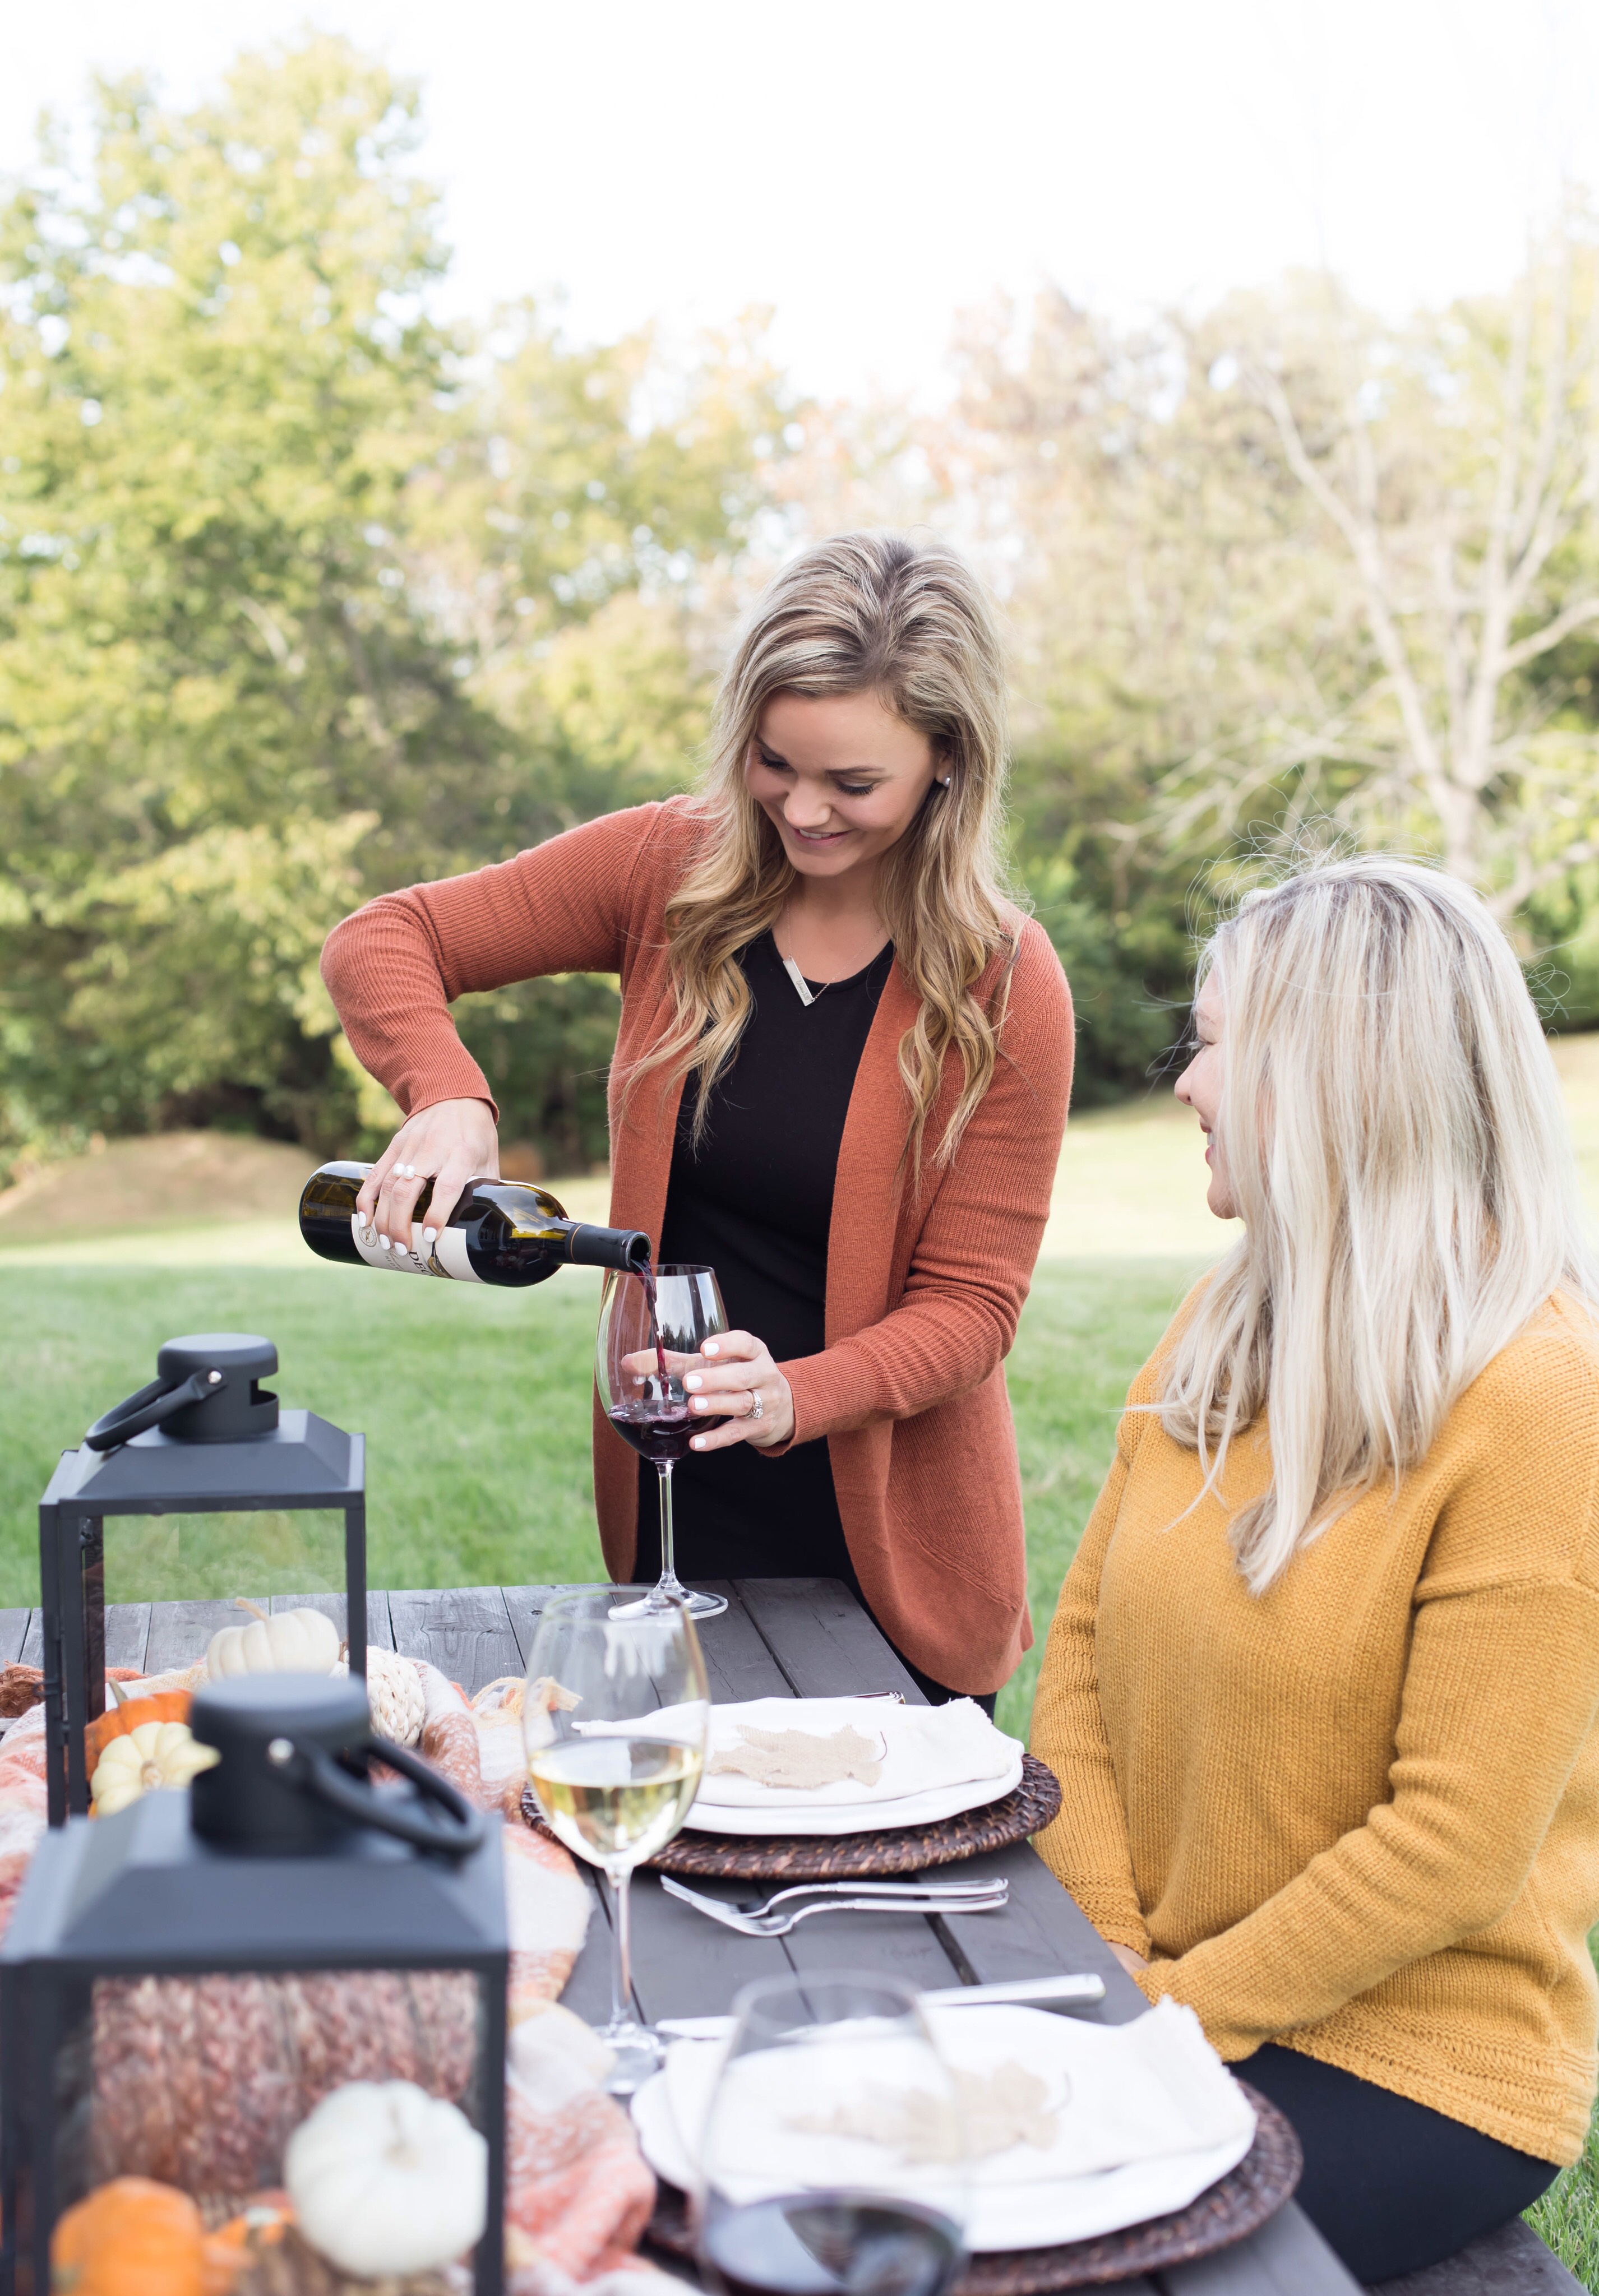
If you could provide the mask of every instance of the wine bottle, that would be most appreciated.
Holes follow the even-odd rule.
[[[643,1232],[605,1227],[569,1219],[556,1199],[538,1186],[483,1176],[470,1180],[430,1245],[424,1238],[432,1182],[425,1182],[414,1209],[411,1246],[383,1249],[381,1238],[357,1212],[357,1195],[373,1167],[352,1161],[335,1161],[321,1166],[306,1183],[298,1208],[301,1234],[311,1250],[327,1260],[519,1288],[543,1282],[566,1263],[640,1272],[651,1267],[652,1240]]]

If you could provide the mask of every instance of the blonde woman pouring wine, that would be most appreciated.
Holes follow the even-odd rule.
[[[1212,1211],[1244,1221],[1243,1238],[1188,1300],[1130,1391],[1112,1468],[1063,1587],[1038,1685],[1033,1744],[1062,1778],[1064,1806],[1038,1847],[1149,1994],[1190,2005],[1219,2052],[1288,2112],[1306,2151],[1300,2201],[1362,2282],[1382,2282],[1440,2259],[1525,2208],[1583,2148],[1594,2097],[1599,2001],[1587,1935],[1599,1915],[1599,1276],[1580,1231],[1574,1163],[1552,1062],[1513,951],[1479,897],[1434,870],[1379,857],[1324,862],[1253,899],[1217,935],[1201,973],[1193,1058],[1177,1086],[1204,1127]]]
[[[678,1565],[685,1576],[824,1575],[849,1579],[931,1693],[993,1695],[1029,1643],[1020,1484],[1003,1370],[1042,1235],[1066,1111],[1072,1046],[1070,996],[1047,938],[1005,899],[997,855],[1004,767],[1003,668],[991,608],[964,563],[941,546],[871,533],[818,545],[784,569],[759,600],[719,693],[709,775],[701,795],[608,816],[493,868],[377,899],[331,936],[323,967],[352,1047],[408,1113],[364,1192],[362,1208],[388,1238],[406,1242],[422,1180],[434,1180],[431,1217],[443,1217],[468,1177],[498,1168],[489,1085],[459,1042],[447,1010],[454,996],[550,972],[619,972],[623,1005],[611,1088],[612,1216],[656,1237],[660,1261],[714,1267],[734,1329],[707,1345],[690,1408],[705,1423],[678,1469]],[[615,1578],[647,1578],[659,1558],[656,1480],[600,1417],[594,1439],[596,1502],[606,1562]]]

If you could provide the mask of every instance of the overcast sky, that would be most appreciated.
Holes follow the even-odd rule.
[[[1502,283],[1514,268],[1529,217],[1549,206],[1562,174],[1599,186],[1599,0],[0,0],[0,170],[26,165],[40,107],[73,108],[93,68],[144,68],[181,99],[213,85],[234,50],[290,37],[305,23],[342,30],[423,83],[429,172],[444,186],[457,266],[449,301],[474,310],[529,289],[564,288],[576,330],[603,335],[657,315],[678,326],[718,320],[753,303],[775,306],[775,350],[805,389],[853,394],[874,382],[934,394],[954,311],[993,291],[1054,279],[1078,298],[1125,309],[1201,298],[1326,259],[1365,297],[1391,307]]]

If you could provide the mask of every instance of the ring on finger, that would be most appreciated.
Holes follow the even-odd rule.
[[[746,1418],[758,1421],[764,1416],[764,1403],[758,1390],[751,1391],[751,1401],[749,1409],[742,1415]]]

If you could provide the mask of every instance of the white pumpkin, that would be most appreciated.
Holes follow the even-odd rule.
[[[337,1628],[324,1613],[310,1608],[299,1608],[268,1616],[246,1600],[238,1606],[256,1612],[250,1626],[220,1628],[211,1638],[207,1653],[207,1666],[212,1679],[250,1673],[291,1671],[326,1675],[332,1673],[339,1659],[340,1642]]]
[[[218,1761],[217,1750],[195,1740],[187,1724],[175,1721],[150,1721],[111,1740],[98,1759],[89,1787],[95,1816],[110,1816],[131,1804],[147,1791],[186,1786],[196,1774]]]
[[[457,2106],[405,2081],[350,2083],[329,2095],[291,2135],[283,2156],[283,2178],[304,2239],[339,2270],[368,2279],[431,2271],[463,2255],[482,2236],[487,2218],[488,2145]]]

